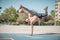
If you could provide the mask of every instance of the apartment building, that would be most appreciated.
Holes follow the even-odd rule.
[[[55,13],[56,15],[55,14],[56,21],[60,21],[60,1],[58,0],[55,2]]]

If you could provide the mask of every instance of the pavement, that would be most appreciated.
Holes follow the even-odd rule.
[[[0,33],[19,33],[30,34],[31,32],[31,26],[29,25],[0,25]],[[60,26],[34,26],[34,30],[33,34],[39,34],[52,33],[60,33]]]

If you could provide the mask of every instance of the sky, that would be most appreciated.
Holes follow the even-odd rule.
[[[48,12],[50,15],[50,11],[53,10],[54,10],[55,4],[55,0],[0,0],[0,5],[2,8],[1,12],[2,11],[5,9],[11,7],[9,6],[13,6],[16,10],[18,10],[21,4],[27,8],[31,10],[34,10],[39,13],[44,13],[46,11],[42,10],[45,8],[44,7],[48,6]]]

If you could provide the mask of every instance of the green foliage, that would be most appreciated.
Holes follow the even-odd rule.
[[[28,18],[28,15],[25,13],[17,13],[16,9],[12,6],[10,7],[5,9],[1,15],[0,16],[0,22],[9,22],[14,25],[15,25],[18,24],[16,25],[22,24],[26,24],[25,21],[26,18]],[[54,25],[54,23],[55,11],[53,10],[51,10],[50,17],[51,15],[51,20],[47,21],[48,22],[41,21],[41,24],[44,25]],[[58,25],[60,25],[60,22],[58,21],[55,23]],[[38,25],[38,22],[37,22],[33,25]],[[33,13],[36,11],[32,10]],[[0,9],[2,8],[1,6]],[[33,14],[32,13],[32,15],[33,15]],[[18,16],[19,16],[19,17],[18,18]],[[53,20],[52,21],[52,19],[53,19]]]
[[[56,21],[56,25],[60,25],[60,21]]]
[[[54,25],[54,21],[52,20],[50,20],[46,22],[42,22],[43,25]]]
[[[3,22],[1,21],[6,22],[15,22],[18,16],[16,10],[12,5],[11,7],[7,8],[2,12],[4,13],[1,13],[0,18],[0,22]]]
[[[4,12],[3,12],[8,21],[16,21],[18,15],[16,13],[16,9],[12,6],[10,7],[5,9]]]
[[[53,10],[51,10],[51,12],[50,17],[51,15],[53,19],[55,16],[55,11]]]

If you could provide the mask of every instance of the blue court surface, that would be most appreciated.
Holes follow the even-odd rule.
[[[41,34],[35,34],[32,36],[31,36],[28,34],[23,34],[15,33],[17,34],[13,33],[0,33],[0,38],[13,38],[15,40],[60,40],[60,34],[55,33],[51,33]]]

